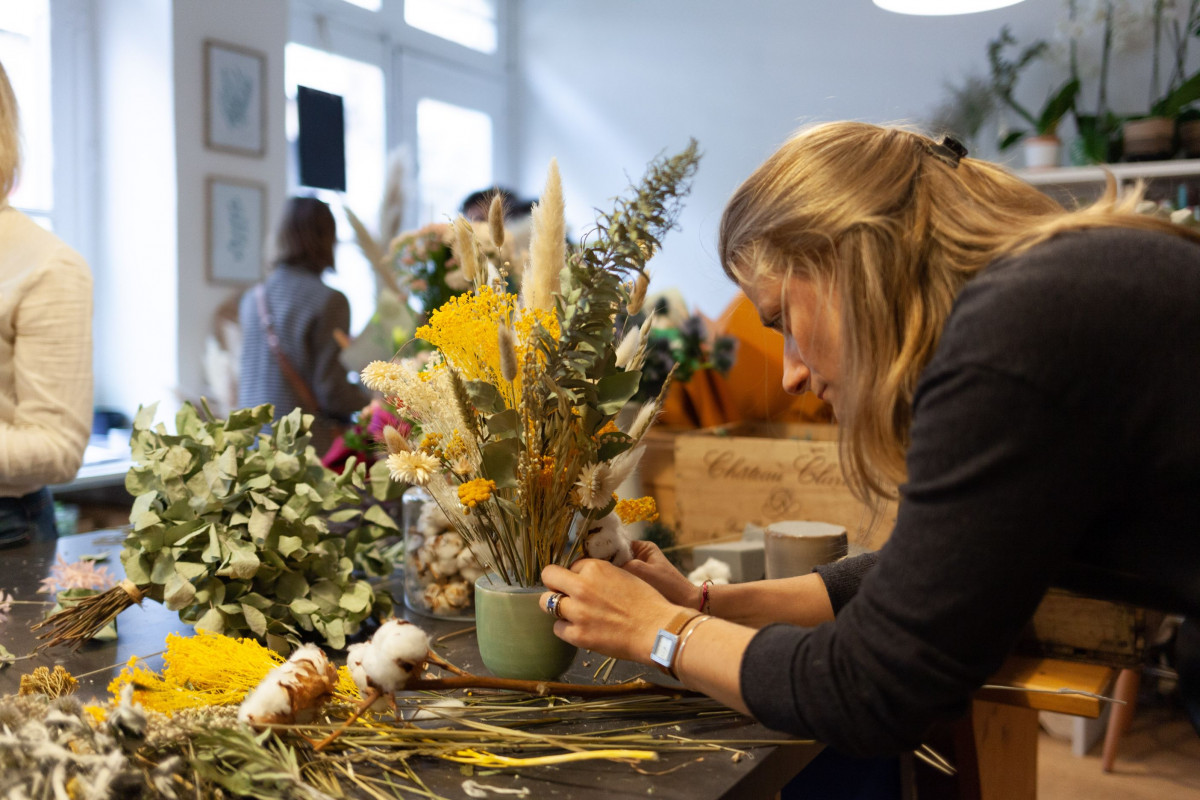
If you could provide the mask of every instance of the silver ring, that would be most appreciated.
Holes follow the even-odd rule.
[[[546,606],[546,612],[559,619],[563,619],[561,612],[560,605],[561,601],[566,595],[560,592],[556,592],[549,597]]]

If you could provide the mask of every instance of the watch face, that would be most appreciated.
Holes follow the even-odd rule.
[[[676,636],[664,630],[660,630],[655,640],[651,653],[651,659],[656,662],[665,666],[669,666],[673,656],[677,641]]]

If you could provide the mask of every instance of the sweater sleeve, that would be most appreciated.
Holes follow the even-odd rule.
[[[16,333],[13,364],[16,410],[11,426],[0,422],[0,482],[30,491],[72,479],[78,471],[91,429],[93,385],[92,362],[92,277],[84,259],[64,244],[56,247],[29,286],[14,313],[13,327]]]
[[[845,606],[858,590],[862,580],[878,561],[878,552],[867,552],[859,555],[845,558],[830,563],[815,566],[812,570],[820,575],[825,585],[835,616]]]
[[[752,714],[769,727],[817,739],[841,751],[859,755],[899,753],[918,745],[932,723],[962,715],[971,694],[1000,666],[1060,566],[1103,506],[1094,500],[1107,491],[1108,456],[1095,422],[1067,409],[1022,380],[981,367],[965,367],[924,378],[916,402],[909,459],[909,481],[903,487],[896,528],[877,562],[833,622],[809,629],[774,624],[758,632],[743,655],[740,680],[742,694]],[[855,565],[823,571],[832,584],[831,599],[843,597],[839,582]]]

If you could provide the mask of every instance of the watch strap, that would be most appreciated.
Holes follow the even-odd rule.
[[[679,648],[679,637],[689,622],[700,615],[699,611],[685,610],[677,613],[667,625],[659,630],[651,654],[652,661],[668,676],[676,678],[673,668],[675,659]]]

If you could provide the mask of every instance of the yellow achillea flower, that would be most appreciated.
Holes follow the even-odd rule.
[[[435,432],[430,432],[425,434],[419,446],[420,450],[429,454],[440,457],[439,449],[443,435]]]
[[[469,510],[476,507],[479,503],[488,501],[497,487],[495,481],[483,478],[478,478],[463,483],[458,486],[457,491],[460,502]]]
[[[614,510],[623,524],[627,525],[637,522],[657,520],[659,516],[655,499],[649,495],[640,498],[620,500],[617,502]]]
[[[619,433],[620,429],[614,420],[610,420],[596,432],[594,438],[598,439],[605,435],[613,433]]]
[[[556,461],[553,456],[540,456],[540,465],[537,469],[537,482],[539,487],[543,489],[549,488],[553,483]]]
[[[445,445],[444,452],[444,458],[449,461],[454,461],[466,455],[467,451],[467,446],[465,441],[459,431],[456,428],[451,435],[450,441]]]
[[[465,381],[481,380],[498,386],[510,407],[515,408],[519,401],[521,373],[512,384],[501,380],[500,353],[497,326],[501,324],[509,325],[515,334],[518,363],[523,364],[530,351],[530,343],[535,325],[540,324],[556,339],[559,334],[558,319],[553,311],[537,311],[518,309],[516,295],[496,291],[491,286],[481,286],[476,294],[464,294],[453,297],[432,313],[428,324],[417,329],[415,336],[435,346],[444,357],[446,362],[457,370]],[[507,388],[511,384],[516,396],[507,397]]]
[[[283,657],[251,639],[230,637],[199,630],[196,635],[186,637],[175,634],[167,635],[162,676],[147,668],[137,666],[137,658],[133,657],[107,688],[116,700],[125,684],[134,684],[134,701],[150,710],[168,713],[185,708],[240,703],[249,691],[258,685],[270,670],[284,661]]]

